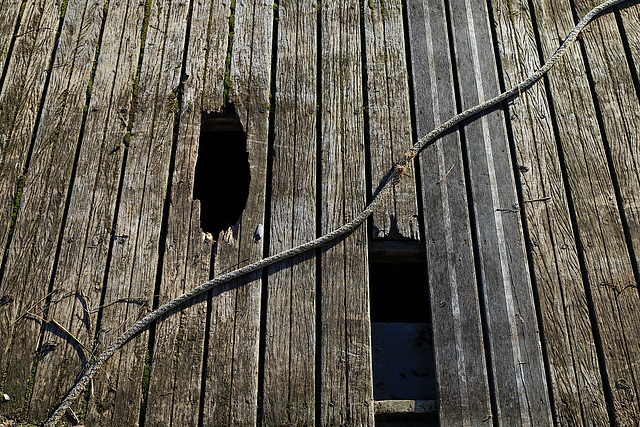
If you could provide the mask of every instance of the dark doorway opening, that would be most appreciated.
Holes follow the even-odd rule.
[[[371,262],[369,266],[370,270],[370,291],[374,395],[374,399],[381,404],[389,405],[389,411],[376,414],[376,424],[388,426],[424,427],[437,425],[437,415],[434,411],[436,395],[434,353],[429,302],[428,277],[425,262],[403,262],[397,259],[396,262]],[[394,402],[412,402],[411,408],[395,413]]]
[[[247,138],[233,106],[227,106],[222,112],[204,115],[201,130],[195,173],[193,192],[193,198],[201,201],[201,229],[211,234],[215,240],[220,232],[234,225],[238,222],[245,207],[249,193],[250,173],[246,143]]]

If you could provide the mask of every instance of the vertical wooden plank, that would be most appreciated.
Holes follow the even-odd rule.
[[[5,0],[0,3],[0,70],[3,70],[8,60],[8,56],[11,42],[13,38],[16,24],[19,17],[21,8],[23,4],[23,0]]]
[[[321,234],[331,231],[352,218],[364,208],[366,193],[364,163],[365,154],[363,129],[362,60],[359,12],[358,4],[351,2],[327,1],[322,3],[321,14],[321,109]],[[366,227],[361,227],[342,241],[321,252],[321,358],[320,423],[324,425],[372,425],[374,412],[371,361],[367,247]]]
[[[27,3],[18,30],[12,55],[7,66],[6,78],[0,92],[0,177],[0,247],[5,249],[19,178],[23,173],[32,139],[48,73],[62,11],[62,4],[40,0]]]
[[[465,134],[480,264],[481,281],[484,299],[487,330],[492,366],[498,423],[509,425],[548,425],[551,421],[549,398],[531,282],[525,253],[520,214],[504,120],[503,111],[494,111],[465,126]],[[494,53],[486,2],[478,0],[466,0],[450,3],[454,43],[460,90],[461,108],[466,109],[499,94]]]
[[[608,388],[612,395],[616,421],[621,425],[633,424],[640,416],[638,402],[638,376],[636,364],[639,346],[636,328],[640,304],[624,235],[613,186],[589,84],[580,52],[576,46],[549,74],[549,82],[570,191],[576,217],[580,247],[585,265],[587,278],[594,311],[607,375]],[[534,10],[538,25],[547,30],[540,33],[543,56],[548,57],[558,46],[557,34],[567,34],[574,25],[570,4],[566,1],[541,1],[534,1]],[[593,27],[597,29],[599,24],[595,23]]]
[[[640,112],[638,88],[634,86],[631,67],[635,65],[628,63],[623,46],[629,42],[622,38],[617,26],[615,15],[611,13],[601,18],[586,31],[583,38],[597,99],[598,111],[603,123],[605,135],[608,141],[608,149],[617,182],[621,205],[625,216],[636,264],[640,261],[640,185]],[[637,38],[640,34],[640,25],[637,20],[640,13],[640,5],[630,4],[624,11],[622,23],[628,27],[628,38]],[[577,14],[584,14],[597,5],[594,1],[580,0],[576,2]],[[630,49],[635,60],[640,60],[640,49]],[[633,375],[640,381],[640,370]],[[636,344],[631,344],[629,348],[637,348]],[[630,26],[630,20],[635,21]]]
[[[569,210],[556,142],[553,132],[551,111],[547,102],[548,97],[543,84],[537,84],[512,102],[509,107],[510,121],[514,137],[521,183],[535,277],[539,296],[556,413],[559,425],[608,425],[609,421],[587,302]],[[533,25],[527,2],[495,0],[493,7],[506,88],[514,86],[540,66]]]
[[[251,179],[248,200],[240,221],[236,225],[221,233],[217,243],[214,268],[217,275],[262,258],[264,239],[256,237],[256,231],[264,225],[269,104],[273,18],[273,3],[236,0],[234,19],[234,38],[231,54],[230,101],[234,103],[247,136]],[[258,368],[261,292],[261,273],[256,273],[213,291],[212,312],[206,378],[206,393],[204,405],[204,425],[254,425],[257,421]]]
[[[156,281],[159,243],[173,137],[174,117],[177,111],[177,93],[180,82],[189,3],[176,1],[172,2],[153,2],[148,13],[149,22],[145,40],[144,55],[140,70],[134,118],[128,144],[126,161],[114,233],[114,240],[105,288],[105,301],[135,300],[144,302],[143,311],[151,305]],[[103,380],[94,384],[94,399],[90,400],[86,422],[118,425],[133,425],[138,422],[142,396],[142,379],[147,349],[147,333],[137,337],[108,361],[102,369],[107,374]],[[103,307],[101,323],[106,343],[112,342],[142,315],[140,305],[118,303]]]
[[[35,123],[35,114],[40,107],[40,99],[31,96],[43,96],[44,78],[37,82],[47,70],[55,37],[35,40],[43,46],[32,50],[18,41],[16,55],[28,53],[34,57],[13,60],[30,62],[37,69],[23,68],[12,62],[4,96],[18,88],[10,86],[18,83],[31,85],[20,90],[34,94],[20,94],[24,99],[4,100],[3,111],[15,110],[14,126],[24,126],[24,128],[5,128],[6,153],[14,153],[3,159],[1,168],[8,173],[5,178],[11,180],[10,175],[23,173],[22,168],[27,165],[26,154],[33,139],[34,149],[22,182],[21,210],[15,219],[14,236],[7,250],[4,276],[0,285],[0,295],[12,296],[13,300],[0,316],[0,348],[1,369],[4,375],[2,387],[3,392],[14,398],[11,403],[3,406],[2,410],[10,410],[26,404],[24,398],[28,385],[41,326],[36,319],[15,321],[18,316],[46,295],[59,234],[85,101],[88,81],[100,27],[101,7],[79,3],[67,7],[67,16],[61,30],[48,90],[39,124]],[[47,9],[56,19],[36,25],[57,25],[56,20],[60,18],[60,9]],[[39,315],[43,314],[40,305],[32,310]],[[5,160],[15,162],[13,166],[4,164]],[[10,192],[16,192],[14,183]],[[63,123],[62,114],[67,116]],[[75,26],[69,23],[75,19]]]
[[[278,9],[278,27],[274,129],[273,166],[269,252],[274,254],[316,238],[316,186],[317,44],[317,16],[316,1],[281,0]],[[267,301],[263,418],[262,425],[315,425],[316,291],[316,261],[311,254],[298,258],[286,261],[269,270]]]
[[[491,413],[487,368],[484,350],[482,324],[472,244],[470,217],[466,192],[466,181],[459,133],[455,132],[444,137],[420,153],[420,162],[427,256],[438,391],[440,425],[480,425],[490,419]],[[456,109],[446,16],[443,1],[408,1],[408,9],[417,133],[422,136],[455,114]]]
[[[635,41],[640,33],[640,6],[636,4],[628,3],[628,7],[622,8],[620,13],[623,31],[627,38],[616,43],[626,43],[629,47],[632,63],[627,64],[636,76],[640,75],[640,48]],[[636,265],[640,265],[640,202],[636,201],[638,196],[637,183],[635,189],[630,183],[627,188],[623,188],[623,203],[629,231],[633,244],[636,260]],[[638,159],[637,155],[632,159],[625,159],[628,161],[636,161],[624,169],[630,172],[618,172],[623,174],[629,173],[637,175],[640,174],[640,167],[638,164]],[[639,149],[637,134],[631,134],[628,143],[628,151],[637,153]],[[631,112],[625,107],[623,117],[637,115],[636,111]],[[619,159],[621,166],[625,158],[621,156],[615,156]],[[625,96],[630,96],[632,92],[625,92]],[[638,92],[640,88],[636,88],[636,95],[639,96]],[[637,119],[632,123],[637,126]],[[630,176],[627,180],[632,181]]]
[[[368,106],[372,193],[391,168],[411,146],[411,121],[409,103],[409,94],[401,0],[376,0],[363,3],[364,19]],[[406,239],[419,240],[418,212],[414,169],[412,165],[407,170],[407,177],[394,186],[391,197],[377,208],[373,214],[373,238]]]
[[[133,85],[140,52],[140,37],[146,6],[138,1],[110,2],[104,26],[102,42],[92,85],[92,91],[83,133],[81,137],[77,166],[62,239],[62,245],[52,288],[63,290],[62,294],[49,309],[49,318],[57,321],[86,347],[92,348],[94,338],[108,253],[109,242],[112,238],[112,222],[118,189],[128,114],[131,107]],[[42,342],[45,356],[39,362],[34,381],[34,397],[39,396],[37,413],[44,415],[57,405],[83,368],[91,359],[91,355],[58,330],[46,328]],[[106,373],[102,373],[94,382],[100,381]]]
[[[208,2],[197,1],[193,3],[185,72],[182,80],[183,88],[182,102],[174,168],[171,179],[171,190],[167,234],[165,242],[159,300],[162,304],[191,289],[209,278],[210,262],[213,242],[204,238],[200,226],[200,203],[192,200],[194,173],[196,163],[202,112],[219,109],[223,102],[223,89],[224,70],[227,48],[230,1]],[[183,308],[180,313],[169,316],[157,325],[153,352],[145,421],[145,425],[196,425],[198,420],[201,380],[206,324],[206,294],[191,306]]]

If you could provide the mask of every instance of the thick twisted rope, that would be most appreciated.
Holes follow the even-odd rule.
[[[561,45],[544,65],[516,86],[487,101],[460,113],[419,139],[402,157],[394,166],[392,171],[382,183],[380,189],[362,212],[348,223],[314,240],[279,253],[215,278],[189,291],[160,307],[134,324],[107,347],[76,383],[60,405],[45,423],[44,427],[53,427],[82,391],[93,376],[111,356],[133,338],[148,328],[152,323],[181,305],[213,288],[284,260],[331,243],[340,238],[349,234],[359,227],[382,201],[392,188],[404,175],[405,170],[422,149],[449,130],[466,119],[519,95],[539,80],[557,63],[587,24],[593,20],[600,13],[628,0],[609,0],[594,8],[580,20]]]

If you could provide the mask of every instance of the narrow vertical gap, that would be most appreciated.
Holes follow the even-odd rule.
[[[372,201],[372,187],[373,183],[372,179],[371,148],[370,118],[368,90],[369,80],[367,66],[367,60],[366,41],[365,36],[366,32],[365,27],[365,7],[364,0],[359,0],[360,18],[360,32],[362,80],[363,104],[362,109],[363,113],[364,129],[365,170],[366,200],[367,205]],[[373,214],[367,218],[368,239],[372,239],[371,231],[373,228]]]
[[[635,63],[630,47],[632,43],[629,38],[620,12],[616,10],[615,15],[622,41],[622,45],[624,50],[631,76],[635,89],[638,100],[640,103],[640,79],[638,75],[638,67],[640,64]],[[638,264],[638,256],[639,256],[634,247],[631,238],[630,229],[625,227],[625,233],[631,256],[632,265],[636,283],[640,283],[640,267]],[[628,223],[625,217],[625,224],[629,224]]]
[[[202,369],[201,374],[200,397],[198,412],[198,427],[204,427],[205,423],[205,405],[207,381],[207,375],[209,360],[209,350],[211,330],[211,325],[213,305],[213,290],[208,290],[206,299],[207,303],[206,318],[204,338],[204,345]],[[225,69],[223,82],[223,105],[227,105],[229,97],[231,65],[231,55],[233,50],[233,46],[235,25],[235,12],[236,0],[232,0],[229,7],[228,30],[227,52],[225,62]],[[216,275],[215,266],[215,258],[217,250],[217,243],[212,245],[211,250],[209,280],[214,279]],[[206,64],[209,60],[208,53],[207,54]],[[210,29],[209,27],[207,36],[209,36]],[[210,24],[212,18],[210,16]]]
[[[616,20],[618,27],[619,31],[621,35],[622,46],[624,50],[628,65],[634,85],[639,102],[640,100],[640,80],[638,74],[638,67],[640,64],[636,64],[633,57],[633,54],[630,47],[632,44],[632,40],[629,38],[620,12],[617,10],[615,13]]]
[[[556,142],[564,187],[572,229],[576,242],[577,253],[587,305],[596,351],[600,374],[602,379],[607,409],[611,425],[617,425],[613,401],[613,395],[608,374],[605,367],[605,356],[596,316],[594,310],[593,299],[583,251],[583,244],[580,235],[574,202],[569,184],[565,157],[561,140],[560,130],[557,122],[551,87],[547,76],[543,77],[554,136]],[[544,61],[544,54],[537,20],[533,0],[529,0],[528,4],[532,19],[534,36],[538,47],[538,54],[540,61]]]
[[[185,39],[180,76],[181,82],[176,94],[178,107],[174,114],[172,146],[169,161],[166,190],[164,201],[158,248],[158,256],[154,289],[152,297],[152,310],[156,310],[159,305],[159,299],[161,287],[166,240],[168,233],[168,221],[171,201],[172,177],[174,173],[180,123],[180,113],[183,103],[183,93],[182,89],[183,79],[186,74],[186,68],[191,28],[191,20],[193,9],[193,1],[190,1],[185,32]],[[148,329],[149,330],[145,363],[142,380],[142,400],[139,417],[139,425],[144,427],[146,420],[146,412],[148,401],[148,393],[155,346],[157,322],[153,322]],[[144,42],[148,25],[149,13],[145,13],[146,24],[143,28],[143,35],[142,54],[144,52]],[[139,74],[143,59],[141,54],[135,83],[139,83]],[[134,108],[132,108],[129,129],[132,127]],[[150,10],[150,1],[146,6],[146,11]]]
[[[411,41],[408,16],[408,9],[407,0],[402,0],[402,18],[404,38],[405,55],[407,70],[406,74],[408,91],[411,127],[411,143],[412,147],[418,141],[419,137],[417,129],[417,121],[415,99],[415,91],[413,77],[413,68],[411,52]],[[414,158],[413,164],[415,172],[416,198],[418,210],[419,240],[423,242],[425,238],[424,233],[425,227],[424,208],[422,194],[422,186],[421,173],[420,154]]]
[[[22,19],[27,0],[23,0],[16,21],[13,33],[9,47],[7,52],[6,59],[3,69],[0,75],[0,88],[3,88],[12,55],[15,43],[17,39],[18,33]]]
[[[38,126],[40,122],[48,92],[53,66],[55,61],[65,17],[68,4],[68,0],[64,0],[61,6],[60,18],[59,21],[55,36],[55,40],[49,61],[46,71],[46,76],[36,118],[31,134],[32,135],[28,152],[23,170],[23,175],[26,175],[32,156],[36,140]],[[65,107],[67,101],[65,98]]]
[[[278,44],[279,0],[274,0],[273,7],[272,40],[270,80],[270,95],[268,137],[266,181],[265,208],[263,231],[263,258],[269,257],[271,222],[271,207],[273,188],[273,165],[275,132],[276,84],[278,53]],[[269,268],[264,268],[262,274],[259,337],[258,368],[258,394],[257,423],[258,427],[263,426],[264,408],[264,389],[266,346],[266,329],[267,317]]]
[[[59,23],[55,36],[55,40],[53,48],[46,71],[46,76],[35,120],[32,129],[30,141],[22,172],[16,185],[16,192],[14,198],[13,211],[10,222],[5,248],[0,265],[0,282],[3,277],[6,267],[10,245],[11,245],[17,219],[20,208],[22,193],[33,152],[36,140],[38,126],[40,122],[48,92],[49,84],[56,55],[68,2],[68,0],[65,0],[61,7]],[[22,4],[20,11],[20,16],[17,21],[15,30],[0,81],[0,88],[2,88],[8,70],[8,66],[11,61],[11,55],[16,38],[15,32],[18,31],[20,22],[26,2]],[[10,127],[12,133],[15,126],[15,118]],[[2,170],[6,159],[0,162],[0,171]],[[3,157],[4,153],[0,153],[0,157]],[[38,211],[38,216],[42,213]]]
[[[76,149],[69,182],[68,190],[66,196],[62,218],[61,226],[56,244],[56,249],[54,257],[53,267],[48,286],[48,292],[51,293],[54,286],[57,270],[59,260],[63,242],[71,199],[73,191],[80,154],[80,144],[84,137],[87,116],[92,94],[92,88],[95,75],[106,22],[109,3],[109,0],[105,0],[103,11],[101,26],[99,33],[97,44],[94,50],[94,57],[92,69],[86,91],[85,105],[78,135]],[[46,302],[43,317],[48,319],[48,313],[51,301],[51,296]],[[88,394],[82,397],[84,408],[88,401]],[[40,342],[44,333],[44,327],[41,331]]]
[[[478,230],[471,179],[469,156],[464,126],[460,126],[459,130],[467,200],[469,211],[469,219],[477,284],[479,301],[479,309],[482,322],[481,323],[485,356],[492,417],[492,421],[495,427],[499,426],[495,380],[493,370],[493,359],[490,346],[487,306],[484,289],[484,285],[480,255],[480,244],[478,240]],[[458,76],[459,72],[457,64],[454,34],[450,0],[444,0],[444,7],[447,24],[447,28],[452,69],[453,83],[457,113],[463,111],[460,82]]]
[[[108,282],[109,272],[115,240],[112,235],[114,234],[119,210],[119,203],[121,198],[124,174],[123,170],[126,166],[127,154],[128,150],[127,147],[128,143],[127,138],[130,133],[133,118],[132,117],[137,95],[137,85],[139,80],[140,70],[144,54],[145,41],[149,22],[149,13],[152,0],[146,0],[145,7],[145,15],[142,26],[140,50],[138,61],[137,69],[132,90],[129,118],[127,125],[127,130],[121,144],[125,145],[123,157],[120,164],[121,172],[113,215],[111,222],[109,244],[102,283],[101,293],[95,329],[94,342],[99,344],[102,326],[102,319],[106,295],[106,285]],[[127,19],[131,9],[127,8],[126,17]],[[96,180],[92,193],[95,198],[95,192]],[[121,35],[120,45],[122,45],[124,35]],[[113,94],[112,92],[110,102],[113,102]],[[103,141],[103,150],[105,145],[108,141]],[[93,197],[91,205],[92,207],[95,200]],[[114,73],[114,81],[118,75]],[[87,401],[90,397],[91,396],[87,396]],[[88,228],[86,233],[89,233]]]
[[[620,188],[618,184],[617,177],[615,177],[614,186],[618,203],[618,208],[621,214],[626,242],[629,250],[635,282],[640,284],[640,267],[638,264],[638,254],[633,243],[631,231],[622,200],[622,196],[618,195]],[[633,55],[630,48],[630,42],[619,11],[616,10],[614,13],[619,32],[621,36],[621,43],[624,50],[627,63],[636,93],[639,103],[640,101],[640,81],[638,75],[638,71],[634,62]],[[604,140],[609,164],[613,165],[612,157],[608,140]],[[592,88],[596,85],[592,84]]]
[[[229,29],[227,49],[227,54],[225,64],[225,68],[223,96],[223,102],[225,106],[229,100],[229,91],[231,87],[230,75],[231,69],[231,57],[233,45],[235,24],[235,14],[236,0],[231,0],[230,8],[229,25]]]
[[[15,194],[13,198],[12,213],[10,219],[9,229],[6,243],[0,264],[0,281],[3,279],[9,253],[9,249],[11,244],[16,221],[20,207],[26,176],[21,174],[15,186]],[[1,388],[4,382],[0,379],[0,386]]]
[[[16,192],[14,197],[13,206],[5,248],[0,265],[0,283],[4,277],[10,247],[12,242],[21,202],[27,174],[36,140],[37,132],[47,97],[51,74],[57,51],[68,3],[65,0],[61,6],[59,22],[51,55],[46,71],[46,76],[35,120],[32,129],[29,147],[22,172],[16,184]],[[8,65],[11,61],[11,54],[17,37],[17,33],[26,2],[22,3],[16,25],[0,81],[0,88],[2,88],[8,69]],[[31,366],[31,371],[25,392],[23,410],[27,411],[33,386],[33,379],[38,363],[36,357]],[[39,348],[44,329],[44,321],[40,328],[36,348]],[[0,388],[4,388],[7,371],[3,370],[0,379]],[[14,346],[17,328],[14,329],[9,346]],[[31,264],[33,249],[29,251],[29,264]],[[50,283],[46,291],[48,295],[52,289]],[[11,125],[12,130],[15,126],[15,119]],[[47,297],[45,301],[50,302],[51,297]],[[37,216],[42,215],[39,209]]]
[[[43,311],[43,318],[47,320],[49,313],[49,309],[52,298],[55,274],[55,270],[59,259],[62,242],[63,233],[70,201],[71,191],[77,165],[80,150],[76,144],[76,150],[74,154],[74,162],[72,165],[72,172],[70,176],[70,184],[67,191],[62,219],[54,257],[54,261],[52,270],[47,288],[47,295],[46,302]],[[37,131],[40,121],[49,85],[49,81],[55,60],[60,36],[68,3],[64,2],[63,8],[54,48],[45,85],[45,90],[33,134],[33,138],[27,162],[22,177],[26,176],[37,135]],[[95,64],[97,60],[99,48],[104,28],[106,12],[102,20],[98,41],[94,55],[94,65],[90,77],[90,82],[86,93],[85,104],[79,135],[81,139],[84,128],[90,96],[91,83],[95,74]],[[37,369],[38,361],[36,358],[32,368],[32,378],[29,382],[25,406],[26,411],[30,405],[30,393],[32,392],[33,382]],[[37,347],[39,351],[44,336],[45,328],[44,322],[40,329]],[[57,138],[51,154],[51,161],[53,161],[55,149],[57,142]],[[0,269],[0,279],[3,275],[4,263]],[[84,22],[86,11],[85,7],[82,18],[82,22]],[[49,167],[48,176],[53,165],[50,162]],[[76,55],[74,55],[73,64],[75,65],[76,59]],[[42,207],[39,208],[39,215],[41,216]],[[67,100],[65,97],[65,108]],[[22,181],[24,185],[24,178]]]
[[[508,101],[502,101],[502,107],[506,128],[512,166],[512,174],[515,180],[520,220],[524,237],[527,261],[533,294],[534,305],[540,338],[544,367],[545,376],[552,417],[555,426],[558,422],[555,397],[553,391],[553,385],[545,334],[540,298],[535,272],[535,265],[533,260],[529,225],[527,221],[523,193],[523,186],[518,168],[518,160],[515,140],[511,123]],[[498,77],[499,89],[501,93],[506,91],[504,71],[500,53],[500,45],[496,29],[497,25],[493,11],[491,0],[486,0],[491,33]],[[509,8],[513,7],[509,2]],[[522,98],[524,103],[526,98]]]
[[[317,0],[316,51],[317,58],[316,81],[317,113],[316,111],[316,208],[316,237],[320,237],[322,233],[322,136],[322,110],[323,106],[322,91],[322,71],[323,67],[322,34],[322,0]],[[315,411],[316,425],[322,424],[322,314],[322,249],[315,249],[316,273],[316,327],[315,340],[316,344],[315,359]]]
[[[200,375],[200,382],[199,399],[197,412],[193,418],[197,417],[197,427],[204,427],[204,411],[206,395],[206,376],[208,367],[208,363],[210,335],[210,325],[212,313],[212,299],[213,297],[212,290],[208,290],[203,300],[206,305],[205,318],[205,324],[202,352],[202,363]],[[211,242],[209,262],[209,273],[208,278],[210,282],[215,276],[214,262],[217,248],[215,241]],[[209,70],[209,42],[211,34],[211,26],[213,18],[213,8],[209,15],[209,20],[207,28],[206,37],[207,43],[204,69]],[[164,199],[169,201],[171,194],[170,186],[171,184],[171,178],[169,182],[167,197]],[[184,69],[183,76],[186,71],[188,55],[186,55],[183,65]],[[230,43],[232,39],[231,35],[233,31],[229,30],[228,42]],[[172,160],[175,161],[175,155],[172,155]],[[225,67],[228,63],[225,57]],[[225,69],[225,76],[227,76],[227,69]],[[164,216],[169,216],[167,211]],[[167,241],[165,236],[162,241]],[[205,73],[204,77],[205,81],[207,77]],[[223,90],[223,99],[224,97],[224,88]],[[170,176],[174,175],[171,172]],[[202,100],[200,107],[202,106]]]
[[[603,120],[603,116],[598,95],[595,88],[596,86],[584,40],[579,40],[578,42],[585,69],[585,73],[587,78],[596,114],[595,115],[600,133],[615,196],[617,209],[620,216],[621,223],[633,272],[635,283],[640,283],[637,264],[629,225],[625,211],[617,173],[611,153],[611,146],[607,134],[607,130]],[[575,4],[571,1],[571,7],[573,15],[574,21],[578,22],[580,18],[577,13]],[[632,377],[632,380],[635,386],[634,389],[638,389],[638,378]],[[632,366],[633,362],[627,358],[627,366]],[[628,354],[628,346],[625,340],[624,344]]]
[[[208,367],[208,352],[210,340],[210,335],[212,312],[212,299],[213,297],[212,290],[208,290],[206,296],[206,302],[207,306],[206,311],[205,330],[203,348],[203,359],[201,375],[200,397],[197,418],[198,416],[198,427],[204,427],[204,411],[206,395],[206,379]],[[213,266],[213,262],[211,262],[210,274],[209,275],[209,280],[213,280],[215,273]],[[215,254],[217,247],[215,243],[211,247],[212,256]]]

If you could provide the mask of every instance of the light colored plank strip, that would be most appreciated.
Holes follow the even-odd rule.
[[[3,71],[6,64],[9,59],[8,56],[11,42],[13,38],[16,24],[23,4],[23,0],[5,0],[0,3],[0,73],[2,69]]]
[[[51,306],[49,315],[91,349],[96,333],[96,324],[110,241],[112,237],[112,221],[119,182],[127,118],[132,99],[132,91],[140,50],[140,37],[145,10],[144,5],[134,0],[130,2],[110,2],[104,26],[103,37],[92,86],[92,92],[83,133],[81,137],[79,158],[70,199],[58,264],[56,268],[53,289],[61,288],[71,294]],[[46,359],[39,361],[35,382],[39,395],[44,397],[42,413],[47,413],[60,401],[85,363],[91,360],[88,354],[79,354],[70,343],[48,330],[43,337],[43,343],[55,346]],[[94,382],[102,380],[105,376],[99,376]]]
[[[361,227],[343,241],[330,248],[323,250],[321,256],[321,356],[320,425],[372,425],[374,413],[371,361],[366,227]],[[322,62],[321,77],[322,94],[321,139],[322,180],[321,197],[321,234],[331,231],[355,216],[364,207],[366,195],[363,116],[359,107],[363,103],[362,86],[362,57],[358,6],[340,1],[322,2],[321,17]]]
[[[583,61],[578,49],[574,48],[549,74],[549,81],[560,137],[560,143],[564,156],[571,196],[574,206],[582,252],[602,349],[617,422],[622,425],[633,424],[640,416],[640,410],[636,397],[639,391],[637,374],[633,366],[638,357],[636,325],[640,322],[639,313],[640,302],[636,288],[628,288],[627,284],[635,284],[615,195],[599,128]],[[534,2],[534,11],[538,24],[550,30],[540,34],[543,54],[547,58],[558,46],[557,34],[567,34],[574,25],[570,4],[565,1],[545,1],[539,0]],[[603,43],[601,39],[593,42]]]
[[[220,2],[195,2],[193,6],[187,60],[183,82],[184,88],[174,171],[172,175],[171,196],[159,299],[161,305],[209,278],[211,242],[204,240],[200,227],[200,203],[191,199],[200,130],[202,111],[218,109],[223,103],[222,85],[227,48],[230,5],[228,1]],[[206,306],[202,301],[183,309],[180,314],[167,317],[157,325],[147,401],[146,425],[166,425],[172,422],[181,425],[195,425],[198,421],[198,416],[206,321]]]
[[[377,186],[392,167],[411,146],[411,124],[407,70],[401,0],[374,0],[363,3],[364,12],[366,67],[368,81],[367,85],[371,163],[372,193],[376,190]],[[373,213],[373,238],[408,239],[419,240],[418,212],[414,168],[410,165],[403,180],[394,186],[391,198],[382,203]]]
[[[41,104],[61,16],[61,7],[45,2],[34,2],[27,6],[19,29],[21,33],[28,32],[18,38],[8,65],[7,76],[0,93],[0,206],[0,247],[4,251],[6,247],[19,179],[24,184],[24,169],[28,161],[27,157],[37,126],[36,120]],[[33,360],[32,353],[35,349],[40,329],[38,322],[32,320],[14,324],[16,317],[47,293],[48,279],[43,283],[24,282],[31,259],[34,242],[33,227],[38,220],[41,199],[32,193],[43,186],[48,178],[48,166],[37,164],[32,167],[28,191],[30,206],[23,206],[22,217],[12,246],[8,248],[6,270],[0,286],[0,294],[14,300],[0,311],[0,370],[3,376],[0,386],[7,395],[20,398],[3,405],[2,411],[10,411],[22,405]],[[44,151],[52,141],[39,141],[38,147]],[[38,159],[46,164],[50,160],[46,154]],[[44,180],[33,185],[33,178]],[[58,88],[58,98],[64,89]]]
[[[551,413],[532,289],[525,250],[510,153],[502,111],[495,111],[464,127],[466,139],[479,254],[482,289],[484,298],[488,339],[491,356],[497,412],[494,416],[501,425],[545,425],[551,423]],[[471,107],[499,93],[492,40],[485,1],[466,0],[450,4],[462,110]]]
[[[429,267],[430,292],[438,390],[440,425],[480,425],[491,416],[488,378],[484,348],[477,281],[473,255],[470,220],[460,138],[457,132],[444,137],[433,146],[424,150],[419,159],[422,184],[426,244]],[[444,4],[440,1],[409,1],[408,8],[417,131],[418,135],[423,135],[455,114],[455,99]]]
[[[105,301],[133,298],[144,301],[151,307],[156,280],[160,235],[173,137],[173,121],[177,108],[177,89],[179,85],[189,6],[186,2],[153,2],[149,11],[149,22],[145,40],[144,55],[140,70],[136,108],[130,136],[115,229],[115,243],[112,248],[105,293]],[[112,412],[94,412],[96,407],[90,404],[86,419],[122,425],[134,425],[138,420],[142,397],[142,378],[147,350],[147,334],[142,334],[108,361],[103,371],[110,373],[106,380],[94,383],[95,398],[101,405],[114,408]],[[111,343],[138,318],[140,307],[130,304],[113,304],[103,310],[101,325],[106,331],[105,340]]]
[[[282,0],[278,5],[278,42],[275,101],[271,224],[269,252],[274,254],[316,238],[316,122],[317,106],[316,84],[317,56],[317,13],[315,1]],[[269,270],[266,328],[263,425],[315,425],[316,287],[316,262],[312,255],[287,261]]]
[[[237,0],[235,4],[235,31],[231,56],[230,99],[235,105],[246,133],[251,177],[248,201],[239,223],[222,233],[216,248],[215,270],[217,275],[262,258],[264,239],[256,239],[254,235],[258,227],[264,224],[268,136],[268,124],[273,18],[273,3]],[[232,283],[213,292],[210,338],[206,384],[206,399],[204,403],[204,425],[252,425],[257,422],[258,364],[261,288],[261,274],[256,273]]]
[[[543,85],[538,83],[510,105],[509,112],[516,148],[526,216],[531,244],[535,278],[538,289],[556,412],[560,425],[608,425],[609,421],[588,309],[584,285],[582,279],[556,143],[553,131],[547,94]],[[540,66],[533,25],[527,2],[495,0],[493,4],[506,87],[512,87]]]

